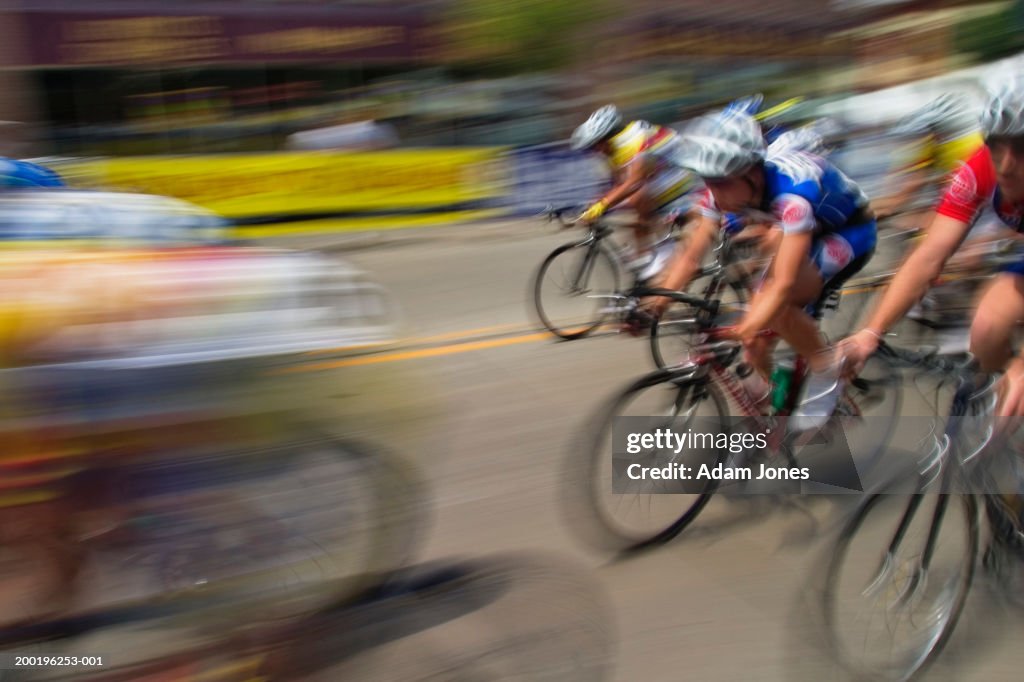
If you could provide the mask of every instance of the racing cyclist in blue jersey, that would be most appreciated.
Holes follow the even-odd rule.
[[[799,127],[790,129],[775,125],[766,130],[762,127],[767,146],[765,158],[801,151],[825,157],[831,152],[829,141],[839,134],[838,126],[831,119],[821,118]],[[743,241],[757,242],[761,253],[766,256],[771,255],[777,245],[777,236],[769,229],[771,225],[750,223],[748,216],[741,213],[727,213],[723,219],[723,231]],[[737,112],[747,114],[760,121],[764,117],[770,118],[786,111],[801,100],[795,98],[762,113],[763,96],[760,93],[735,100],[725,107],[723,114]]]
[[[723,223],[723,213],[742,213],[755,223],[769,223],[777,233],[772,261],[746,315],[733,331],[735,337],[744,343],[749,361],[766,384],[770,373],[771,347],[758,332],[771,328],[809,363],[799,407],[792,414],[791,425],[798,430],[819,427],[835,410],[841,391],[835,390],[843,373],[809,313],[827,284],[838,285],[863,268],[873,254],[876,242],[876,224],[867,198],[859,187],[828,161],[802,151],[794,150],[769,157],[761,128],[754,118],[742,111],[725,111],[699,118],[684,133],[681,163],[703,179],[707,189],[701,205],[702,218],[692,237],[668,268],[659,285],[669,289],[682,290],[692,281]],[[657,316],[670,301],[666,299],[654,299],[649,310]]]
[[[0,188],[9,189],[40,187],[64,187],[65,183],[57,173],[43,166],[31,162],[8,158],[0,157]]]

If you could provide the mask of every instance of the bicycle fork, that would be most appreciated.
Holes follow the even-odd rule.
[[[894,535],[884,554],[875,578],[864,591],[865,595],[875,595],[890,580],[897,567],[897,554],[910,526],[924,499],[926,487],[940,475],[936,468],[940,469],[950,447],[950,440],[947,434],[937,445],[935,454],[927,464],[921,474],[922,479],[912,496],[901,518]],[[939,491],[929,524],[928,533],[923,550],[908,580],[889,608],[893,610],[907,606],[923,593],[927,586],[930,565],[936,548],[938,533],[950,502],[950,493]],[[941,477],[949,482],[948,475]]]
[[[586,283],[589,282],[590,276],[593,270],[594,264],[597,258],[598,249],[596,241],[592,241],[589,245],[581,267],[571,284],[571,291],[576,292],[582,292]]]

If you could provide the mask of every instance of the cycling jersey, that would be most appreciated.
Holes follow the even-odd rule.
[[[693,189],[697,178],[676,163],[681,142],[681,136],[671,129],[642,121],[633,121],[609,140],[610,151],[609,162],[613,172],[620,173],[633,163],[641,159],[652,168],[647,183],[648,191],[658,209],[667,208]]]
[[[761,207],[752,212],[766,214],[771,221],[781,226],[786,233],[814,232],[819,233],[835,231],[845,226],[869,222],[866,211],[868,200],[858,186],[837,168],[822,158],[801,151],[794,151],[771,158],[764,165],[764,196]],[[720,219],[720,213],[710,192],[705,192],[701,207],[701,213],[714,219]]]
[[[58,174],[48,168],[30,162],[0,157],[0,187],[7,188],[38,187],[62,187],[66,185]]]
[[[984,145],[984,140],[979,131],[972,131],[961,135],[940,139],[934,136],[924,140],[920,147],[919,153],[915,156],[913,161],[906,169],[910,171],[929,169],[941,175],[945,175],[952,172],[965,160]]]
[[[828,161],[805,152],[794,151],[771,158],[764,165],[765,189],[761,206],[749,212],[752,220],[761,222],[766,219],[780,226],[785,233],[813,233],[814,237],[809,256],[825,282],[829,282],[855,260],[868,258],[876,246],[876,226],[867,209],[868,199],[856,184]],[[701,205],[702,214],[722,223],[722,218],[711,192],[706,190]]]
[[[1024,213],[1024,203],[1011,204],[1003,200],[996,178],[996,172],[988,146],[982,146],[954,173],[938,204],[937,213],[970,224],[974,222],[985,207],[990,206],[998,219],[1008,227],[1020,231],[1021,227],[1021,218]]]

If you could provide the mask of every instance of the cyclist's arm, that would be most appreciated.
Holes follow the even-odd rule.
[[[600,201],[609,209],[617,205],[642,188],[647,178],[647,163],[643,157],[639,157],[629,164],[624,170],[620,180]]]
[[[903,172],[898,181],[898,188],[894,193],[875,202],[872,207],[877,217],[887,217],[895,213],[900,207],[905,205],[910,201],[927,185],[930,175],[926,168]]]
[[[900,267],[864,329],[877,338],[897,323],[928,290],[930,284],[941,272],[944,265],[957,249],[969,230],[969,223],[950,216],[937,214],[929,227],[924,239]]]
[[[705,215],[701,215],[697,224],[687,240],[680,240],[675,257],[669,265],[663,278],[657,283],[657,287],[679,291],[684,290],[700,271],[705,257],[716,240],[719,223],[718,219]],[[646,306],[652,314],[659,315],[672,302],[670,298],[658,297]]]
[[[737,336],[741,338],[751,337],[763,329],[767,328],[771,322],[786,305],[797,282],[801,267],[810,249],[813,236],[811,232],[784,233],[776,255],[771,278],[759,297],[756,307],[751,309],[736,329]]]

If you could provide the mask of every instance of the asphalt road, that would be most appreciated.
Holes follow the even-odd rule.
[[[423,471],[431,486],[429,506],[422,511],[432,520],[422,559],[487,555],[508,550],[551,551],[583,562],[602,585],[614,613],[616,680],[846,680],[840,667],[825,653],[813,606],[818,603],[815,584],[844,507],[822,497],[791,506],[764,500],[714,500],[692,529],[667,546],[624,562],[588,549],[558,512],[562,486],[557,469],[593,410],[629,380],[651,369],[645,342],[608,332],[575,342],[559,342],[538,332],[527,293],[531,276],[544,255],[568,237],[529,220],[493,225],[475,225],[364,236],[333,242],[328,239],[297,244],[327,249],[363,268],[393,293],[402,310],[406,349],[376,354],[373,366],[410,378],[408,398],[432,414],[397,445]],[[950,645],[925,679],[1017,680],[1024,658],[1019,642],[1024,611],[1003,607],[980,570],[964,616]],[[905,404],[906,414],[928,414],[927,403],[915,394]]]

